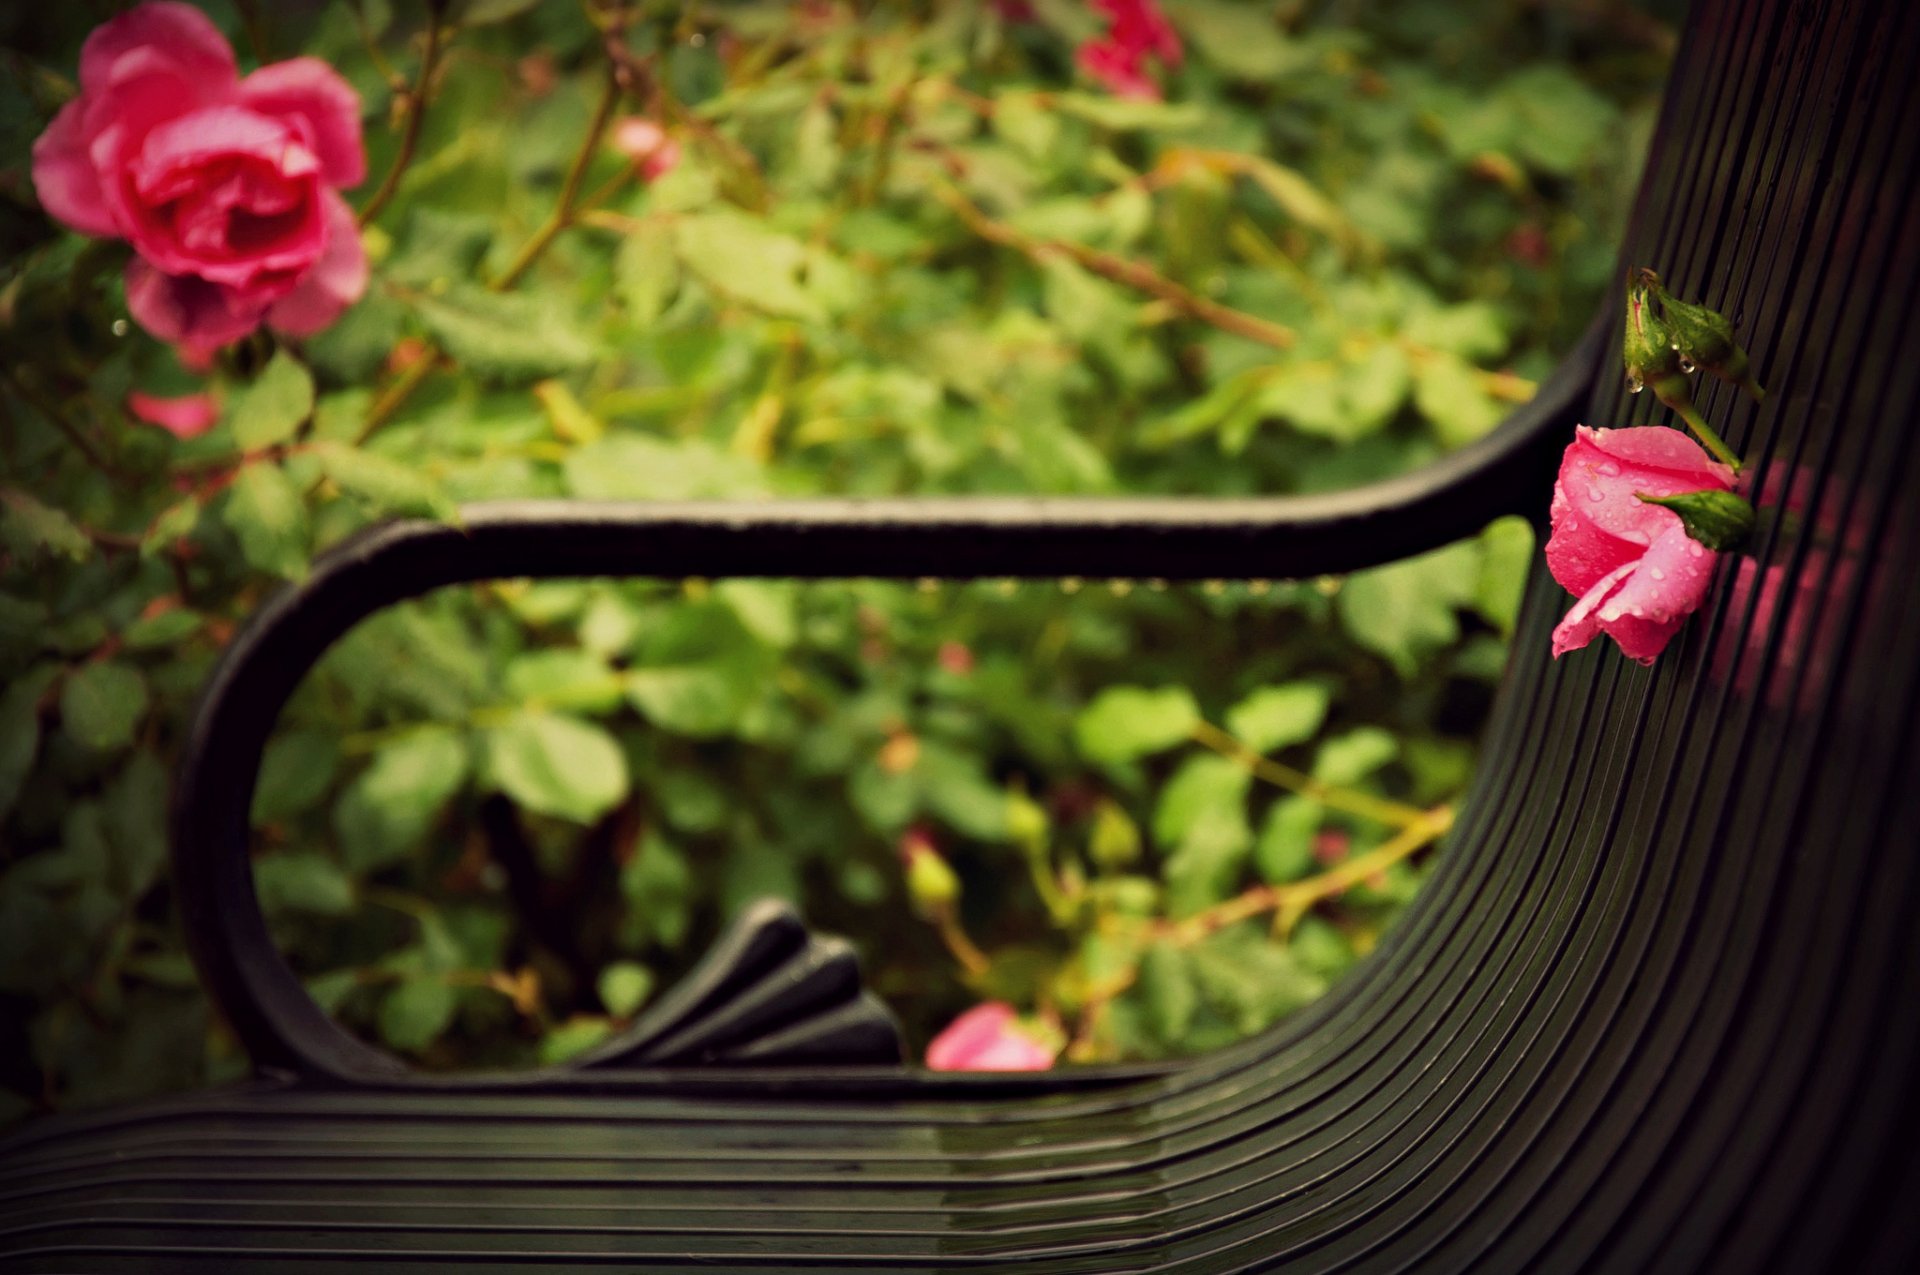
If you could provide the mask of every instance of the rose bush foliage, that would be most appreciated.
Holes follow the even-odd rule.
[[[195,691],[239,622],[319,552],[374,519],[496,497],[607,499],[972,492],[1245,493],[1326,490],[1405,470],[1484,434],[1575,337],[1603,292],[1671,35],[1658,16],[1406,0],[1364,7],[1162,4],[1181,54],[1148,62],[1160,100],[1116,96],[1078,61],[1126,5],[564,4],[456,2],[431,43],[425,4],[341,1],[308,7],[206,5],[219,37],[172,9],[170,35],[83,47],[96,19],[84,5],[8,8],[0,112],[0,1115],[127,1097],[235,1074],[242,1064],[193,982],[165,880],[165,786]],[[1390,850],[1396,818],[1446,807],[1462,790],[1531,547],[1526,529],[1502,524],[1466,544],[1348,579],[1204,588],[511,581],[432,596],[363,625],[301,687],[265,757],[254,808],[262,905],[317,998],[352,1028],[425,1065],[525,1064],[586,1046],[669,984],[745,899],[779,893],[856,942],[918,1048],[970,1006],[1001,1000],[1057,1033],[1067,1061],[1190,1053],[1258,1029],[1312,997],[1376,940],[1427,863],[1404,855],[1296,915],[1225,922],[1221,907]],[[956,880],[950,912],[914,908],[898,846],[924,836]],[[263,246],[199,237],[213,211],[299,209]],[[1339,808],[1255,777],[1248,756],[1352,794]],[[174,146],[176,122],[199,112],[236,125],[213,154]],[[336,74],[358,100],[367,180],[354,174]],[[365,293],[351,308],[331,264],[362,243]],[[164,102],[99,108],[149,75],[177,85]],[[350,237],[340,198],[364,208],[398,167],[391,197]],[[333,322],[294,303],[317,283]]]

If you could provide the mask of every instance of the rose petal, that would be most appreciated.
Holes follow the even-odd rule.
[[[1686,616],[1699,607],[1707,591],[1718,555],[1688,536],[1683,526],[1677,525],[1657,536],[1626,583],[1602,606],[1599,615],[1604,625],[1625,617],[1662,621]]]
[[[330,190],[323,192],[327,239],[326,248],[293,290],[273,304],[266,317],[273,329],[294,336],[309,336],[327,327],[363,294],[369,279],[369,268],[360,234],[352,211],[338,194]]]
[[[1730,467],[1714,461],[1700,445],[1680,430],[1657,426],[1620,429],[1590,429],[1582,426],[1575,433],[1607,454],[1629,465],[1667,470],[1701,481],[1703,486],[1733,490],[1735,477]]]
[[[125,285],[129,313],[150,333],[163,340],[201,349],[217,348],[244,337],[256,329],[264,316],[264,306],[250,304],[230,290],[196,277],[167,275],[139,256],[127,262]]]
[[[224,88],[237,79],[237,67],[232,49],[213,22],[191,5],[160,0],[139,6],[102,24],[89,35],[81,51],[80,78],[83,91],[93,92],[109,83],[116,61],[126,53],[146,48],[156,49],[181,67],[191,78],[209,87]]]
[[[301,57],[261,67],[240,82],[237,100],[265,116],[298,120],[305,143],[319,159],[324,180],[335,188],[353,188],[365,179],[366,163],[361,133],[359,96],[331,66],[317,58]]]
[[[960,1015],[930,1043],[925,1057],[928,1068],[940,1071],[1017,1071],[1050,1069],[1054,1060],[1054,1051],[1018,1030],[1013,1008],[1004,1002],[985,1002]]]
[[[1597,612],[1603,604],[1623,583],[1634,568],[1634,563],[1627,562],[1597,581],[1582,595],[1554,630],[1552,636],[1552,654],[1556,659],[1572,650],[1583,648],[1602,631]]]
[[[130,411],[137,419],[160,427],[182,439],[189,439],[204,433],[216,423],[219,417],[218,405],[209,393],[196,393],[175,397],[164,397],[133,390],[128,396],[127,404]]]
[[[114,236],[120,233],[88,151],[83,125],[87,102],[78,97],[61,108],[47,128],[34,142],[32,150],[32,177],[39,200],[49,215],[82,233],[100,236]]]
[[[129,237],[138,252],[163,272],[176,275],[195,274],[215,283],[256,291],[263,304],[284,294],[295,278],[318,259],[326,242],[318,159],[284,123],[240,106],[208,107],[165,122],[149,133],[127,173],[138,200],[131,205]],[[237,159],[251,164],[255,183],[285,185],[262,202],[268,210],[292,206],[290,210],[248,219],[233,218],[229,230],[210,244],[194,233],[200,222],[179,204],[201,205],[222,195],[208,184],[214,172],[229,172]]]

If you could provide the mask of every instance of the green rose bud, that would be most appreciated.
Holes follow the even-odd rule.
[[[930,919],[945,914],[957,902],[961,889],[959,879],[925,834],[910,831],[902,841],[901,852],[905,861],[905,875],[908,894],[917,912]]]
[[[1675,298],[1656,282],[1656,297],[1677,351],[1681,371],[1690,372],[1698,365],[1726,382],[1742,387],[1758,401],[1764,401],[1765,391],[1752,376],[1748,356],[1735,341],[1730,321],[1717,311]]]
[[[1678,514],[1689,537],[1708,548],[1718,551],[1736,550],[1750,536],[1755,520],[1755,510],[1749,502],[1732,492],[1717,488],[1667,496],[1654,496],[1636,492],[1639,501],[1668,508]]]

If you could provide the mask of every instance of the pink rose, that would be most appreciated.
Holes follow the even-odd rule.
[[[961,1014],[928,1045],[925,1065],[935,1071],[1025,1071],[1050,1070],[1056,1051],[1019,1029],[1013,1007],[1003,1002],[986,1002]]]
[[[634,116],[621,119],[614,126],[611,136],[613,146],[633,163],[638,176],[645,182],[654,181],[676,168],[681,156],[679,144],[668,136],[658,123],[643,117]]]
[[[1629,658],[1649,665],[1703,600],[1718,555],[1687,535],[1678,513],[1637,499],[1637,494],[1668,496],[1712,489],[1733,490],[1735,475],[1680,431],[1663,427],[1594,430],[1581,426],[1564,455],[1551,503],[1552,533],[1544,553],[1553,578],[1580,599],[1553,632],[1554,657],[1585,646],[1598,632],[1610,635]]]
[[[1147,72],[1146,61],[1153,57],[1166,66],[1179,66],[1184,52],[1177,34],[1153,0],[1093,0],[1093,6],[1108,17],[1108,30],[1102,39],[1082,44],[1075,57],[1082,71],[1120,97],[1159,99],[1160,88]]]
[[[219,417],[219,407],[211,395],[203,392],[176,397],[154,396],[138,390],[128,394],[127,407],[134,417],[143,422],[159,426],[181,439],[190,439],[204,433],[214,425]]]
[[[125,271],[129,311],[153,335],[201,352],[238,340],[264,323],[296,337],[320,331],[363,293],[369,273],[353,214],[338,192],[365,177],[357,95],[328,65],[310,57],[275,63],[240,79],[232,50],[210,19],[184,3],[145,3],[97,27],[81,49],[80,95],[64,106],[33,147],[33,181],[49,214],[85,234],[128,239],[137,254]]]

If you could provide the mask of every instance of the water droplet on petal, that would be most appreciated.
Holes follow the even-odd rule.
[[[1621,472],[1620,466],[1610,461],[1606,461],[1599,464],[1596,469],[1599,474],[1606,476],[1618,476]]]
[[[1704,550],[1702,546],[1696,541],[1690,541],[1688,545],[1688,551],[1691,557],[1698,558],[1703,556]]]
[[[1597,502],[1602,502],[1605,498],[1605,493],[1598,485],[1590,485],[1588,491],[1588,497],[1590,501]]]
[[[1650,571],[1651,578],[1656,581],[1660,581],[1666,578],[1665,572],[1660,567],[1652,567]]]

